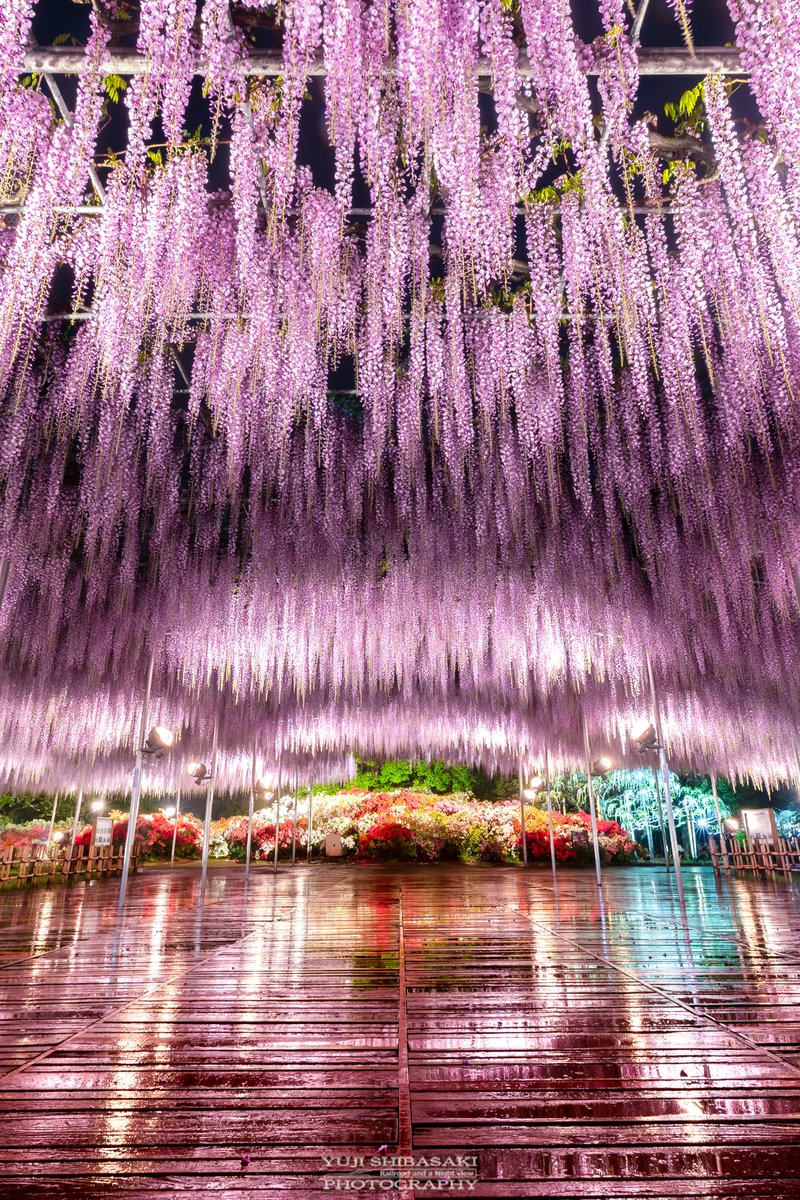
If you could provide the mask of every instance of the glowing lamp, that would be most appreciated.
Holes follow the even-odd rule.
[[[198,786],[210,779],[210,773],[205,763],[201,761],[194,761],[189,763],[187,769],[188,773],[194,780]]]
[[[658,748],[658,743],[656,731],[649,719],[644,719],[632,732],[631,739],[637,750],[641,753]]]
[[[160,756],[167,750],[171,748],[174,742],[174,732],[163,726],[154,726],[148,734],[143,747],[143,752]]]
[[[91,811],[97,814],[101,813],[105,809],[105,804],[103,800],[95,800],[91,805]]]

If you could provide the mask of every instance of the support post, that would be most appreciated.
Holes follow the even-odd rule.
[[[48,850],[52,841],[59,797],[59,792],[56,791],[53,804],[51,819],[49,826],[47,841]]]
[[[144,756],[143,752],[144,742],[147,732],[148,716],[154,671],[155,653],[153,650],[150,656],[143,704],[133,772],[128,826],[124,852],[119,894],[120,906],[124,902],[137,826]]]
[[[584,730],[584,744],[586,763],[588,791],[595,862],[598,889],[602,889],[602,875],[595,798],[591,770],[592,766],[587,722],[585,715],[583,720]]]
[[[202,861],[200,889],[202,894],[206,886],[210,841],[211,823],[215,788],[219,720],[218,712],[215,716],[213,733],[210,777],[206,799],[202,853]]]
[[[546,798],[549,831],[550,851],[554,891],[557,885],[556,876],[556,857],[554,841],[553,813],[552,809],[551,786],[549,751],[546,747],[545,752],[545,776]]]
[[[518,779],[520,810],[521,824],[521,834],[522,856],[523,866],[527,868],[528,862],[525,823],[524,783],[523,776],[522,757],[518,758]]]
[[[665,867],[668,873],[670,868],[670,861],[669,848],[664,819],[660,790],[658,770],[655,764],[652,769],[655,793],[657,802],[659,818],[659,825],[663,851],[665,859]]]
[[[173,837],[172,842],[170,867],[173,868],[174,864],[176,849],[176,843],[182,794],[182,788],[178,783],[176,795],[176,805],[174,821]]]
[[[295,776],[294,802],[293,811],[292,838],[292,860],[293,866],[296,862],[296,845],[297,817],[299,794],[299,769]]]
[[[72,857],[76,838],[79,819],[83,798],[83,789],[82,785],[79,789],[76,802],[69,851],[69,859],[73,858]]]
[[[675,872],[675,877],[679,901],[682,909],[685,904],[685,900],[680,859],[671,793],[668,765],[665,750],[658,693],[656,687],[649,651],[646,660],[651,691],[658,748],[659,760],[666,804],[670,843]]]
[[[721,812],[719,804],[717,788],[717,778],[715,772],[711,772],[710,777],[711,787],[718,827],[718,835],[722,836],[723,832],[723,828]]]
[[[254,745],[252,759],[251,782],[248,810],[248,820],[246,846],[245,875],[245,885],[249,883],[249,878],[251,855],[253,820],[257,772],[257,751]]]
[[[313,826],[313,775],[309,775],[308,785],[309,793],[309,808],[307,830],[307,861],[310,861],[311,855],[311,838]]]
[[[279,752],[277,778],[275,814],[275,834],[273,871],[277,874],[278,866],[278,851],[279,837],[280,815],[280,809],[282,778],[281,765],[281,756]]]

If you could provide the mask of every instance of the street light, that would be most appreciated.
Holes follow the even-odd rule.
[[[528,785],[523,791],[523,795],[526,800],[534,801],[545,786],[545,782],[540,776],[535,776],[529,780]]]
[[[196,784],[200,786],[211,779],[211,773],[205,763],[201,761],[193,761],[188,764],[187,769],[189,776],[193,778]]]
[[[154,726],[148,734],[142,749],[143,754],[153,755],[157,757],[163,757],[164,753],[172,747],[174,743],[174,732],[163,726]]]
[[[655,750],[659,749],[657,733],[652,723],[649,719],[644,719],[632,733],[631,739],[636,748],[639,753]]]

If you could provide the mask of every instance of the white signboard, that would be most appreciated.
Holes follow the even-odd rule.
[[[98,817],[96,823],[94,846],[97,848],[107,847],[112,845],[113,821],[111,817]]]
[[[757,838],[767,839],[774,843],[777,839],[777,830],[773,809],[742,809],[742,815],[747,835],[750,839]]]
[[[325,852],[327,857],[337,857],[343,855],[343,851],[341,835],[336,832],[331,832],[326,835],[325,842]]]

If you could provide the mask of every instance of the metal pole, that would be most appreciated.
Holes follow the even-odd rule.
[[[595,800],[591,771],[591,759],[587,721],[584,715],[584,742],[591,821],[597,881],[598,888],[602,888],[602,875]]]
[[[132,782],[129,818],[119,889],[120,905],[124,900],[129,874],[138,816],[144,755],[143,751],[144,741],[147,731],[148,714],[153,678],[155,654],[152,650],[149,662],[139,733],[136,750]]]
[[[718,798],[716,773],[712,772],[710,775],[711,786],[718,826],[718,835],[722,835],[723,828],[722,819]]]
[[[59,792],[56,791],[54,799],[52,812],[47,839],[47,846],[49,849],[53,836],[54,828],[59,798]]]
[[[657,766],[653,765],[652,769],[655,793],[658,807],[660,832],[662,841],[662,848],[665,859],[665,867],[668,873],[670,869],[670,861],[669,848],[664,821],[663,810],[661,799],[658,772]]]
[[[307,831],[307,861],[310,861],[311,853],[311,839],[313,824],[313,776],[310,774],[308,783],[309,795],[309,809]]]
[[[297,814],[299,795],[299,771],[297,771],[295,778],[295,785],[293,815],[292,840],[292,858],[293,866],[296,862],[296,840]]]
[[[667,811],[668,826],[679,901],[682,908],[685,903],[682,874],[669,777],[669,773],[664,744],[659,701],[649,651],[646,659],[654,712],[659,759]]]
[[[69,858],[72,858],[73,851],[77,834],[77,830],[83,797],[83,786],[79,788],[74,815],[73,824],[70,843]]]
[[[281,786],[282,782],[281,775],[281,756],[279,752],[277,778],[275,820],[274,864],[273,869],[277,874],[278,866],[278,846],[279,836],[280,814]]]
[[[176,795],[176,806],[171,853],[171,861],[170,866],[174,868],[174,864],[176,849],[176,843],[179,819],[180,817],[181,793],[181,785],[178,783]]]
[[[521,756],[518,760],[518,778],[521,825],[521,837],[523,866],[527,868],[528,862],[525,825],[525,811],[522,762]]]
[[[545,752],[545,778],[546,794],[551,860],[554,890],[556,887],[556,858],[554,842],[554,835],[550,772],[549,751],[546,747]]]
[[[202,893],[205,888],[207,875],[210,841],[211,822],[216,778],[216,768],[219,718],[216,713],[214,725],[209,785],[206,800],[202,854],[201,882],[200,887]]]
[[[253,821],[255,792],[256,786],[256,764],[257,752],[254,745],[252,759],[251,782],[248,811],[248,820],[246,846],[245,875],[245,886],[249,880]]]

